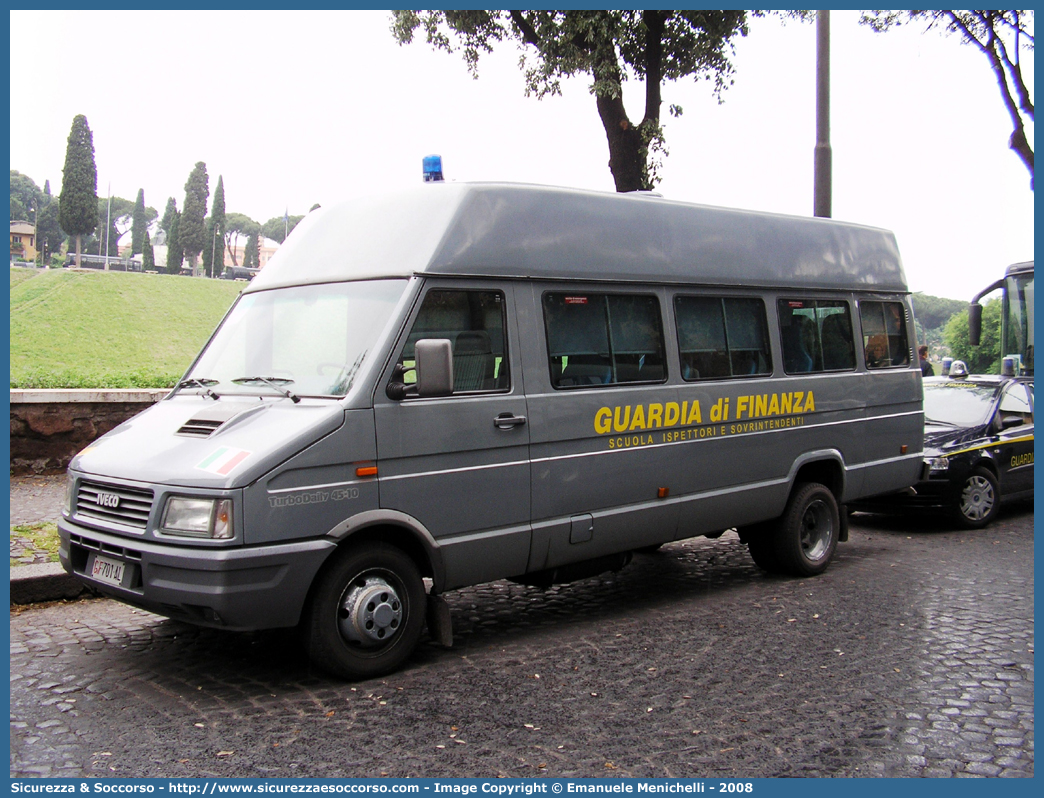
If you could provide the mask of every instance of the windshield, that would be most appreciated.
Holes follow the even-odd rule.
[[[924,384],[924,411],[926,422],[965,428],[976,426],[985,423],[997,393],[997,387],[958,382]]]
[[[407,280],[397,279],[297,286],[242,295],[190,372],[187,379],[205,385],[218,394],[279,394],[287,390],[298,396],[345,396],[405,289]]]

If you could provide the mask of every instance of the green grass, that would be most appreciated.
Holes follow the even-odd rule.
[[[243,287],[242,283],[219,280],[113,272],[11,269],[10,348],[10,384],[12,388],[81,388],[170,387],[182,375]]]
[[[46,522],[11,526],[11,535],[27,539],[33,549],[46,552],[48,562],[58,562],[59,538],[56,523]],[[12,567],[20,565],[17,559],[12,557],[9,562]]]

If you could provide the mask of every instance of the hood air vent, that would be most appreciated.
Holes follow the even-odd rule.
[[[176,433],[180,435],[205,438],[209,436],[224,423],[223,421],[198,419],[191,419],[182,426]]]
[[[243,406],[222,403],[203,410],[188,420],[178,429],[176,434],[185,436],[203,438],[209,437],[226,423],[236,416],[243,414]]]

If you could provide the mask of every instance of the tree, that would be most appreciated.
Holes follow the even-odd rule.
[[[260,244],[260,231],[258,230],[249,235],[245,248],[243,266],[246,268],[251,268],[255,269],[259,268],[260,262],[260,254],[259,250]]]
[[[60,196],[59,219],[61,228],[76,239],[76,267],[80,266],[82,236],[92,234],[97,226],[97,173],[94,155],[93,136],[84,115],[76,115],[67,142],[67,149],[63,173],[62,191]]]
[[[994,298],[983,305],[980,345],[974,348],[969,342],[968,317],[967,308],[952,317],[945,327],[944,334],[944,342],[949,346],[952,356],[965,362],[970,373],[1000,373],[1001,301]]]
[[[15,170],[10,170],[10,221],[32,221],[34,211],[40,208],[42,195],[40,189],[31,178]]]
[[[460,48],[469,70],[476,77],[480,52],[490,52],[503,40],[514,40],[522,51],[526,95],[543,96],[561,94],[561,79],[581,74],[592,77],[590,89],[607,138],[610,169],[618,192],[651,189],[657,184],[661,157],[667,154],[661,119],[661,83],[688,77],[710,80],[717,98],[732,81],[733,68],[730,61],[736,36],[747,35],[747,11],[572,10],[486,11],[393,11],[392,32],[401,45],[412,42],[416,29],[423,28],[429,45],[450,53]],[[623,84],[630,76],[645,82],[645,115],[636,126],[628,116],[623,103]],[[681,115],[681,107],[670,105],[672,115]]]
[[[37,236],[38,246],[43,257],[43,262],[46,263],[48,254],[58,253],[66,236],[59,225],[60,204],[57,199],[50,197],[45,193],[42,206],[37,221]]]
[[[223,269],[225,214],[225,204],[223,182],[224,177],[220,176],[216,187],[210,216],[207,222],[207,238],[208,244],[203,247],[203,263],[205,271],[208,277],[219,277]],[[217,247],[217,242],[220,237],[221,245]]]
[[[261,230],[263,235],[268,238],[276,241],[282,243],[288,235],[304,217],[302,216],[286,216],[284,217],[273,217],[264,223]]]
[[[181,269],[184,258],[179,236],[179,231],[181,214],[174,210],[169,219],[169,226],[166,230],[166,241],[167,247],[166,268],[168,273],[173,274],[179,274]]]
[[[154,250],[148,230],[146,228],[144,236],[142,248],[142,265],[143,271],[155,271],[156,267],[155,262],[155,255]]]
[[[131,255],[143,253],[144,243],[149,220],[146,212],[143,189],[140,188],[134,206],[132,218],[132,228]]]
[[[861,22],[880,32],[905,24],[922,23],[926,30],[941,29],[947,34],[957,34],[964,44],[971,44],[988,60],[1013,128],[1007,145],[1019,156],[1029,172],[1032,191],[1034,169],[1032,145],[1026,135],[1026,122],[1034,123],[1034,105],[1021,68],[1021,51],[1033,51],[1033,10],[934,10],[888,11],[878,10],[861,14]]]
[[[238,266],[235,244],[236,237],[240,235],[248,237],[260,230],[260,225],[256,222],[243,214],[233,212],[227,214],[225,229],[225,246],[232,259],[233,265]]]
[[[185,185],[186,193],[178,229],[178,236],[184,255],[189,260],[193,276],[195,276],[197,259],[206,243],[206,228],[204,222],[206,214],[206,203],[209,196],[208,178],[205,162],[197,162],[191,172]]]

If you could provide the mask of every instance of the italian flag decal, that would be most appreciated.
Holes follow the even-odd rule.
[[[251,454],[251,452],[227,447],[221,447],[197,464],[196,468],[202,470],[224,476],[230,473]]]

